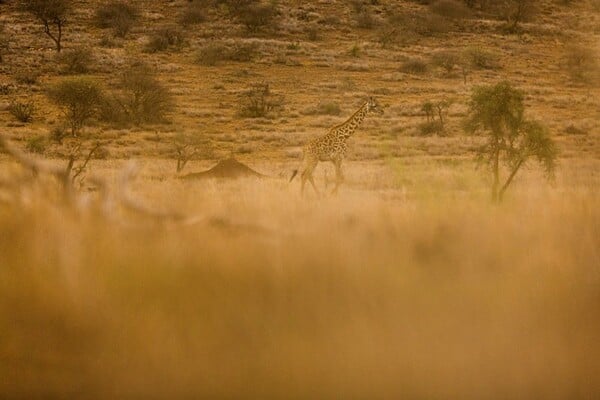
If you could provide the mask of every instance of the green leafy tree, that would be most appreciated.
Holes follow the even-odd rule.
[[[465,122],[465,130],[470,133],[483,132],[487,138],[485,144],[478,149],[478,159],[489,166],[492,174],[492,197],[494,201],[501,201],[507,189],[517,173],[529,159],[535,159],[542,165],[548,178],[553,177],[557,155],[557,149],[549,134],[547,129],[538,122],[525,120],[524,113],[523,93],[505,81],[492,86],[481,86],[474,89],[470,100],[468,117]],[[508,171],[508,175],[501,187],[500,183],[501,163],[505,165]]]
[[[44,32],[55,44],[57,52],[61,51],[62,47],[61,43],[64,25],[67,21],[67,17],[71,8],[71,2],[68,0],[22,0],[20,4],[20,9],[31,14],[43,24],[44,28]]]

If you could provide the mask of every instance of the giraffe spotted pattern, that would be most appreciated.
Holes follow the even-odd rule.
[[[325,135],[314,139],[304,146],[303,151],[303,164],[300,169],[301,173],[301,191],[303,194],[306,181],[309,181],[317,194],[319,193],[314,182],[313,173],[319,161],[328,161],[334,164],[336,172],[336,184],[332,192],[335,193],[344,180],[341,165],[346,154],[347,146],[347,141],[360,125],[366,116],[372,112],[383,113],[382,109],[374,98],[370,98],[347,120],[343,123],[334,127]],[[300,170],[295,170],[290,180],[291,182]]]

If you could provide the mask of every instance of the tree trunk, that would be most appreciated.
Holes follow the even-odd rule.
[[[493,174],[492,195],[492,201],[497,203],[499,199],[498,195],[499,183],[499,150],[496,144],[496,150],[495,148],[493,157],[494,157],[492,169]]]
[[[521,159],[517,164],[504,184],[500,190],[498,200],[501,201],[503,200],[503,197],[506,190],[512,181],[514,177],[522,165],[524,163],[525,159]]]

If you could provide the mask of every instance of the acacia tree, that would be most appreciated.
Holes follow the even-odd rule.
[[[67,20],[67,16],[71,8],[71,4],[70,0],[22,0],[21,5],[21,9],[31,14],[43,24],[45,33],[55,44],[57,52],[60,52],[62,47],[61,44],[63,28]]]
[[[57,83],[48,90],[48,96],[60,109],[66,123],[70,128],[70,137],[63,143],[65,136],[60,129],[52,135],[55,141],[62,146],[64,157],[68,160],[65,170],[65,176],[70,177],[73,182],[84,174],[92,157],[96,155],[101,146],[100,141],[92,144],[86,143],[80,133],[82,129],[90,119],[98,115],[99,106],[102,102],[103,96],[100,86],[94,81],[88,78],[70,78]],[[77,160],[83,160],[77,165]]]
[[[529,160],[534,158],[542,165],[548,178],[553,177],[557,154],[556,146],[550,137],[547,129],[538,122],[526,120],[524,114],[523,94],[520,90],[513,88],[509,82],[504,81],[492,86],[483,86],[474,88],[469,106],[469,113],[465,123],[465,130],[470,133],[483,132],[487,137],[485,144],[478,149],[478,159],[489,166],[492,174],[492,200],[501,201],[507,189],[522,166]],[[509,175],[500,187],[501,161],[505,164]]]
[[[518,29],[518,24],[531,18],[537,11],[537,0],[504,0],[497,2],[501,12],[507,23],[508,32],[516,32]]]
[[[102,92],[98,84],[94,81],[88,78],[73,78],[66,79],[51,87],[48,91],[48,97],[59,107],[71,130],[71,136],[76,137],[88,120],[97,115],[103,97]]]

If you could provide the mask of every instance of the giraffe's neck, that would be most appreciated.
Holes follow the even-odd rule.
[[[353,134],[364,119],[368,112],[367,103],[365,103],[347,120],[343,123],[333,128],[333,130],[337,135],[339,137],[345,140],[349,138]]]

